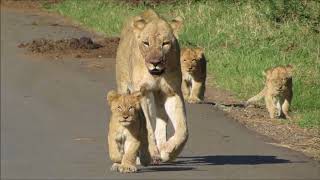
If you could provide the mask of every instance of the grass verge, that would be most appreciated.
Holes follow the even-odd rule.
[[[220,87],[233,92],[241,99],[246,99],[258,93],[263,86],[263,77],[261,73],[266,68],[278,65],[291,64],[295,66],[294,85],[294,97],[292,105],[292,112],[297,122],[301,127],[314,128],[320,128],[320,26],[320,3],[316,1],[302,1],[298,0],[286,1],[271,0],[267,1],[235,1],[231,0],[221,1],[187,0],[189,1],[177,1],[173,3],[164,3],[151,7],[165,17],[170,18],[178,15],[184,18],[184,27],[179,39],[183,47],[193,45],[204,47],[206,56],[208,60],[208,70],[210,74],[214,75],[215,83]],[[46,6],[47,8],[58,12],[63,15],[72,17],[85,25],[112,36],[119,36],[122,24],[126,17],[135,15],[150,7],[147,3],[133,6],[104,0],[66,0],[53,6]]]

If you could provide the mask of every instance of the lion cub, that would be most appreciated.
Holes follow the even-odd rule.
[[[141,90],[130,94],[119,94],[115,91],[110,91],[107,95],[107,100],[110,106],[112,115],[110,120],[109,127],[108,138],[109,152],[110,158],[114,163],[111,168],[112,171],[117,171],[123,173],[129,173],[137,171],[136,165],[136,161],[138,153],[142,153],[140,145],[147,142],[147,138],[145,126],[145,120],[140,104],[140,100],[143,96],[145,90]],[[142,165],[147,165],[150,161],[150,155],[149,158],[144,157],[140,159]],[[146,156],[146,154],[140,154],[140,155]]]
[[[247,104],[257,101],[264,97],[265,99],[266,106],[271,118],[279,117],[291,119],[288,113],[290,104],[293,96],[292,85],[292,78],[293,68],[291,64],[286,66],[278,66],[267,70],[262,74],[266,77],[265,88],[255,96],[251,98],[247,101]]]
[[[182,84],[181,86],[184,98],[187,102],[192,103],[197,103],[203,100],[204,98],[205,89],[206,73],[206,58],[205,60],[203,49],[199,48],[184,48],[182,49],[181,50],[181,54],[180,58],[182,75]]]

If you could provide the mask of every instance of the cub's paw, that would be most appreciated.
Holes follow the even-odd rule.
[[[133,165],[122,164],[118,167],[118,171],[121,173],[134,173],[138,171],[138,169]]]
[[[158,149],[159,148],[155,148],[150,152],[152,152],[151,155],[151,160],[150,164],[153,165],[159,165],[161,161],[161,158],[160,153]]]
[[[201,101],[199,98],[195,97],[191,97],[186,101],[191,104],[200,103]]]
[[[159,165],[161,161],[161,157],[160,154],[158,155],[151,156],[151,163],[149,164],[154,165]]]
[[[118,171],[118,169],[120,165],[119,163],[115,163],[111,166],[110,170],[113,171]]]

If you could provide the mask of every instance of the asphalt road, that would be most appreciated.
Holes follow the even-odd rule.
[[[64,179],[68,178],[79,179],[91,179],[95,178],[108,179],[122,179],[126,178],[145,179],[268,179],[320,179],[320,166],[318,162],[311,160],[300,153],[268,144],[269,139],[250,131],[234,121],[228,118],[220,111],[209,105],[187,105],[187,112],[190,135],[187,145],[177,161],[171,164],[164,164],[142,168],[140,172],[135,174],[124,175],[108,171],[111,164],[105,149],[107,118],[110,114],[104,98],[107,91],[115,88],[114,59],[108,59],[110,65],[106,71],[90,71],[78,64],[77,60],[55,61],[41,57],[24,56],[25,50],[17,48],[18,43],[42,37],[56,39],[68,37],[78,37],[85,35],[93,37],[94,35],[70,26],[50,26],[50,22],[60,23],[61,19],[30,13],[1,9],[1,178],[40,179]],[[36,21],[41,23],[36,26],[31,24]]]

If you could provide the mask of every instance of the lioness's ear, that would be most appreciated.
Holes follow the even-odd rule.
[[[179,16],[177,17],[170,22],[170,25],[173,30],[173,32],[176,38],[178,38],[178,34],[182,27],[183,23],[183,19]]]
[[[113,91],[109,91],[107,95],[107,100],[110,106],[112,102],[120,96],[116,91],[112,90]]]

